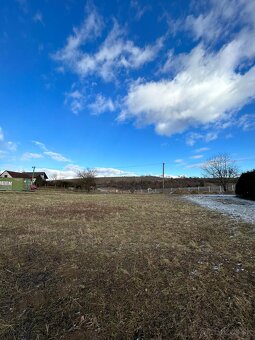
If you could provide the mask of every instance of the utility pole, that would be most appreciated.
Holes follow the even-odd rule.
[[[33,183],[34,178],[35,166],[32,166],[33,171],[32,176],[32,185]]]
[[[165,185],[165,164],[163,161],[162,168],[162,193],[164,193]]]

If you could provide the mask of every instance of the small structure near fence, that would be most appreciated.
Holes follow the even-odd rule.
[[[31,180],[28,178],[0,178],[0,191],[30,191],[31,189]]]
[[[0,177],[7,178],[27,178],[33,181],[33,184],[40,186],[45,184],[48,178],[45,172],[20,172],[5,170],[4,172],[0,174]]]

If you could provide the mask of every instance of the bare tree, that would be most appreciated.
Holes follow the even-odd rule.
[[[219,154],[209,159],[204,163],[202,167],[203,173],[203,177],[209,178],[213,178],[217,179],[220,185],[222,185],[224,191],[226,192],[227,190],[227,185],[230,181],[230,180],[235,178],[238,177],[238,172],[239,174],[238,168],[234,160],[232,160],[230,156],[227,154]]]
[[[51,180],[53,181],[55,188],[56,188],[58,176],[57,172],[54,172],[51,176]]]
[[[88,192],[95,189],[96,187],[96,183],[95,179],[96,175],[96,171],[95,169],[87,168],[83,170],[77,172],[77,175],[79,179],[79,183],[81,187],[82,188],[83,188]]]

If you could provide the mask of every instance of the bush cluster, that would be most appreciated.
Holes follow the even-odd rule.
[[[244,198],[255,199],[255,168],[254,170],[244,173],[241,175],[236,185],[236,195],[237,195]]]

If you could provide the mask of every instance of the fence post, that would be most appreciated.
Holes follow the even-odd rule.
[[[208,187],[209,189],[209,194],[211,191],[210,190],[210,186]]]

